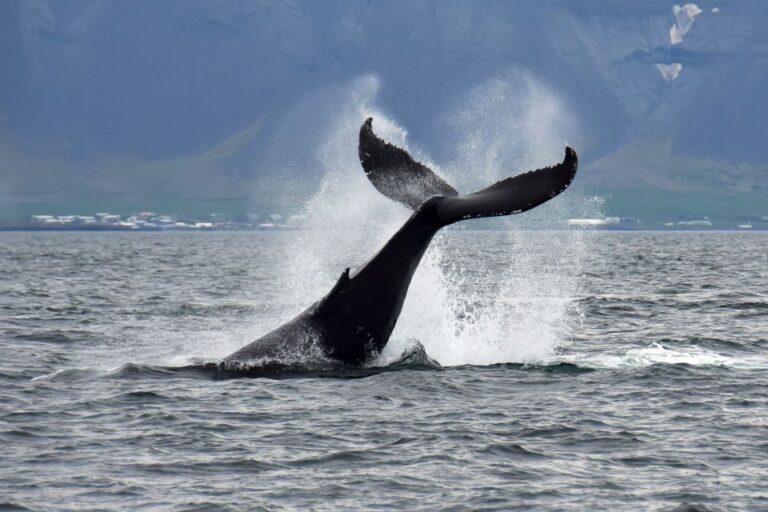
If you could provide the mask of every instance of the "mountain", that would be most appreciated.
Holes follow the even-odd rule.
[[[203,209],[231,202],[244,210],[265,202],[276,207],[303,199],[316,187],[323,172],[322,148],[343,111],[346,123],[359,122],[357,110],[373,109],[407,129],[409,147],[430,149],[425,156],[448,167],[476,162],[486,147],[497,148],[498,164],[517,168],[550,160],[563,142],[575,144],[582,158],[581,184],[614,197],[676,196],[718,195],[737,209],[744,200],[758,205],[768,197],[768,166],[760,156],[768,134],[768,4],[759,0],[737,0],[680,5],[665,1],[555,0],[526,2],[454,0],[363,1],[333,0],[280,1],[136,0],[129,2],[90,0],[6,0],[0,4],[0,218],[80,205],[133,208],[196,204]],[[613,203],[610,213],[625,214],[630,206]],[[668,213],[681,210],[679,202],[671,199]]]

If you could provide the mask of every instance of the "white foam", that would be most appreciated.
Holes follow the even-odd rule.
[[[717,352],[698,347],[689,346],[680,348],[666,346],[661,343],[654,342],[648,346],[629,350],[621,355],[602,354],[578,355],[555,358],[549,363],[566,362],[592,368],[620,368],[643,367],[659,364],[665,364],[669,365],[684,364],[694,366],[722,366],[746,369],[759,368],[764,368],[768,366],[768,359],[756,357],[736,357],[721,354]]]

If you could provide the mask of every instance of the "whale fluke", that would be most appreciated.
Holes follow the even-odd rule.
[[[414,160],[406,151],[379,138],[372,131],[372,118],[367,118],[360,129],[358,153],[364,171],[374,187],[387,197],[403,204],[414,210],[430,197],[437,196],[458,196],[457,191],[433,171],[423,164]]]
[[[403,149],[388,143],[377,137],[372,131],[372,118],[367,118],[360,129],[359,154],[364,171],[375,188],[388,197],[415,209],[432,197],[442,196],[439,201],[435,201],[437,220],[442,226],[465,219],[515,214],[529,210],[560,194],[568,187],[574,178],[578,167],[578,157],[572,148],[566,146],[564,159],[560,164],[524,173],[505,179],[472,194],[460,196],[454,188],[448,184],[427,167],[416,161]]]
[[[564,160],[557,165],[523,173],[513,177],[505,179],[477,192],[463,196],[445,198],[439,203],[438,214],[441,223],[445,225],[465,219],[516,214],[529,210],[557,196],[567,188],[575,177],[578,166],[578,157],[572,148],[566,146]]]

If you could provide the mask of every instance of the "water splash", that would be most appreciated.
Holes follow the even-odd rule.
[[[345,267],[359,267],[379,249],[411,213],[380,195],[370,184],[360,168],[357,152],[358,131],[362,121],[369,116],[376,117],[377,132],[399,144],[404,144],[406,132],[398,127],[392,120],[372,105],[379,88],[379,80],[371,75],[356,80],[339,93],[340,110],[319,128],[326,136],[308,165],[321,168],[323,177],[318,190],[304,205],[302,213],[307,217],[302,230],[292,234],[293,240],[287,247],[284,270],[278,277],[294,305],[305,304],[308,298],[318,299],[327,293]]]
[[[504,76],[490,79],[474,88],[447,113],[441,121],[446,138],[454,149],[452,157],[453,162],[448,168],[455,182],[464,189],[469,190],[487,185],[489,181],[527,170],[553,164],[553,158],[562,158],[563,147],[568,143],[575,144],[577,132],[575,120],[556,93],[528,72],[520,71],[511,71]]]
[[[570,193],[530,214],[496,221],[505,231],[478,233],[448,230],[437,236],[416,273],[396,329],[379,362],[395,360],[416,340],[424,346],[429,356],[444,365],[542,362],[563,344],[575,316],[571,299],[578,286],[581,257],[587,249],[581,233],[564,230],[567,216],[586,202],[581,197],[564,200]],[[343,92],[342,108],[322,128],[325,138],[311,164],[319,166],[324,175],[318,191],[305,205],[306,229],[296,233],[279,280],[296,307],[327,293],[345,266],[358,267],[371,257],[411,213],[377,193],[360,170],[357,154],[357,132],[363,119],[373,115],[377,134],[411,151],[418,158],[429,163],[429,158],[409,146],[406,131],[374,105],[380,82],[370,75],[353,82]],[[494,79],[476,88],[442,120],[450,133],[445,139],[458,150],[439,171],[466,193],[510,175],[559,161],[576,124],[554,93],[526,74],[521,78]],[[480,221],[474,227],[489,227],[488,221]]]
[[[565,344],[569,331],[580,319],[572,300],[579,287],[582,259],[588,249],[588,240],[581,231],[568,231],[565,219],[594,209],[600,205],[569,189],[566,194],[524,215],[476,222],[477,227],[494,225],[502,230],[474,234],[457,232],[441,234],[417,275],[393,340],[396,347],[398,338],[409,334],[419,339],[430,355],[444,365],[514,362],[533,363],[544,362],[553,355],[556,348]],[[445,117],[446,137],[456,149],[452,161],[443,169],[463,192],[474,190],[521,171],[550,165],[561,159],[564,146],[575,138],[576,123],[556,94],[529,74],[523,73],[492,79],[477,87]],[[472,250],[475,243],[484,250]]]
[[[578,234],[564,232],[458,232],[442,235],[415,276],[399,322],[387,349],[398,351],[403,339],[414,338],[421,342],[429,355],[445,366],[468,364],[485,365],[505,362],[538,363],[544,362],[553,355],[556,348],[565,344],[571,328],[580,320],[573,301],[579,282],[581,257],[569,260],[568,254],[584,252],[583,241]],[[487,246],[494,246],[494,251],[488,251]]]

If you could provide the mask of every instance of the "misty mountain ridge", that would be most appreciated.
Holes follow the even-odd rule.
[[[607,191],[633,188],[683,192],[710,191],[734,196],[768,197],[768,173],[761,155],[768,132],[768,32],[768,4],[748,0],[684,4],[651,0],[620,5],[610,1],[484,2],[460,1],[385,2],[121,2],[22,0],[0,4],[0,202],[5,216],[62,201],[70,204],[80,198],[116,199],[139,206],[175,200],[295,203],[313,192],[323,172],[322,153],[342,112],[353,112],[344,120],[351,124],[357,112],[373,109],[408,130],[408,147],[443,165],[509,165],[511,173],[559,158],[562,143],[574,144],[582,157],[581,185]],[[548,131],[531,138],[539,118]],[[491,147],[498,161],[488,163],[483,147]],[[349,145],[355,146],[356,125],[349,132]]]

